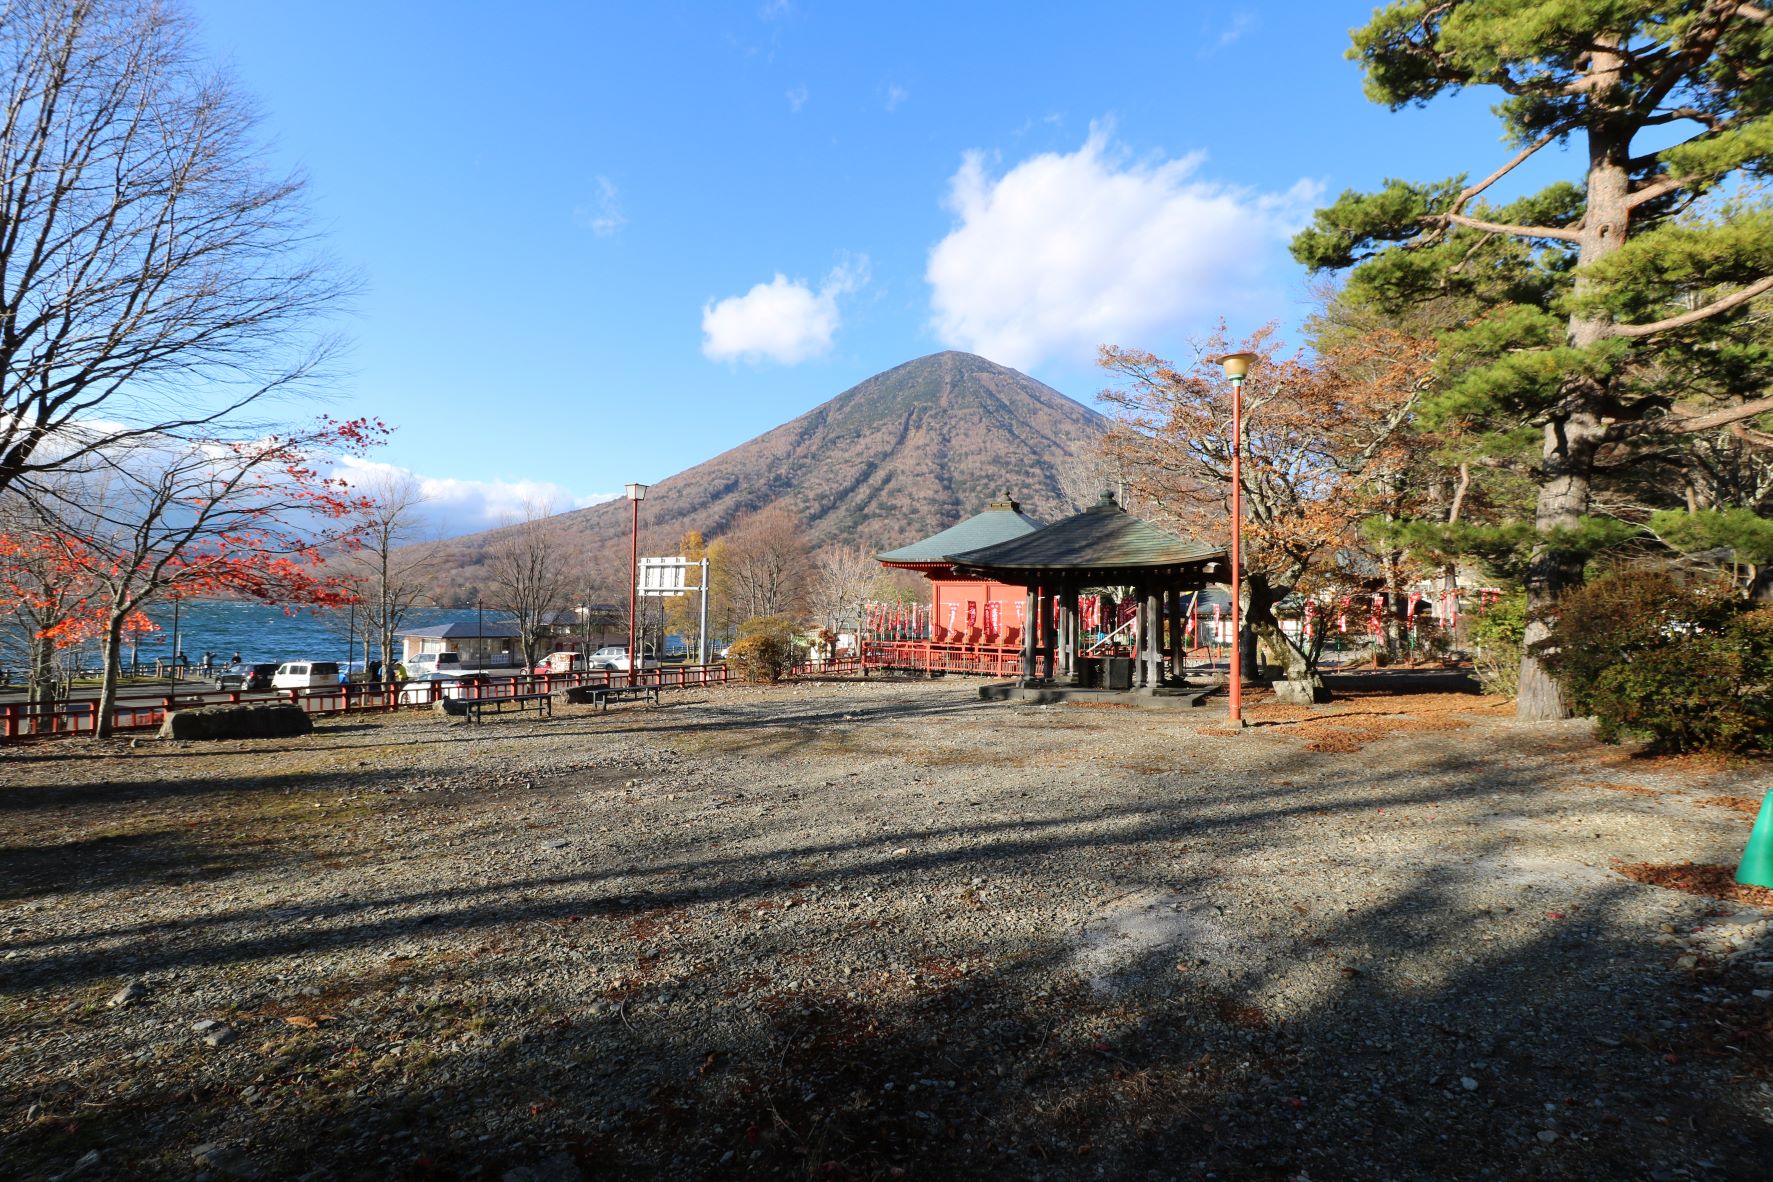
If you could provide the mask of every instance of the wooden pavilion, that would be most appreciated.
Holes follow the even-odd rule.
[[[1015,666],[1026,625],[1026,588],[1021,584],[957,570],[947,556],[952,552],[986,547],[1027,535],[1041,528],[1040,522],[1022,513],[1020,505],[1007,490],[980,513],[933,535],[875,557],[885,566],[918,572],[928,579],[932,588],[928,635],[876,642],[864,649],[871,663],[934,672],[1001,674]]]
[[[1084,655],[1079,607],[1080,593],[1089,588],[1130,587],[1136,607],[1128,644],[1132,662],[1128,689],[1151,694],[1166,686],[1165,665],[1180,671],[1188,648],[1184,625],[1187,598],[1208,584],[1229,582],[1228,552],[1220,548],[1184,539],[1127,512],[1108,492],[1091,508],[1045,527],[998,543],[948,555],[955,572],[1025,587],[1027,621],[1020,656],[1021,683],[1114,687],[1101,658]]]

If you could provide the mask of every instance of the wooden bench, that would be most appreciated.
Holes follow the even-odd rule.
[[[495,713],[503,713],[507,707],[521,712],[534,707],[541,716],[552,718],[552,695],[544,692],[535,692],[509,695],[465,699],[461,700],[462,713],[472,721],[479,723],[483,713],[489,710]]]
[[[591,696],[592,703],[606,712],[611,701],[644,700],[655,706],[660,703],[660,690],[658,685],[613,686],[601,687],[593,690]]]

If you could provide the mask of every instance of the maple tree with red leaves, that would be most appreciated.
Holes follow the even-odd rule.
[[[1259,355],[1243,385],[1240,483],[1244,510],[1244,611],[1248,627],[1285,661],[1289,679],[1312,678],[1312,658],[1283,633],[1273,608],[1291,590],[1308,595],[1383,573],[1388,582],[1403,578],[1402,554],[1373,552],[1359,527],[1372,516],[1396,515],[1422,494],[1422,450],[1413,437],[1413,408],[1429,379],[1430,346],[1399,332],[1372,332],[1308,361],[1299,355],[1283,356],[1272,326],[1235,345],[1223,329],[1199,346],[1184,366],[1142,351],[1103,345],[1098,363],[1122,377],[1123,384],[1100,394],[1114,421],[1101,446],[1141,509],[1186,535],[1229,543],[1232,389],[1215,357],[1239,350]]]
[[[111,734],[124,637],[147,603],[172,593],[185,598],[236,596],[285,605],[334,606],[356,601],[351,581],[324,571],[326,555],[352,550],[361,530],[365,506],[345,481],[322,474],[320,457],[361,454],[381,441],[388,429],[376,420],[324,418],[306,429],[252,440],[158,440],[104,453],[51,495],[35,502],[45,522],[55,524],[14,545],[49,552],[87,607],[68,616],[68,634],[98,639],[104,659],[95,736]]]
[[[56,655],[63,650],[78,647],[102,635],[106,613],[94,597],[97,585],[87,573],[88,563],[69,555],[81,547],[77,539],[57,538],[41,530],[33,530],[27,526],[0,531],[0,609],[16,618],[25,643],[27,704],[34,707],[50,705],[57,699]],[[144,613],[135,612],[125,619],[124,630],[135,637],[160,630]]]

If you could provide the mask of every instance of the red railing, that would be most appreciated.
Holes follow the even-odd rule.
[[[524,693],[547,692],[576,687],[628,684],[626,671],[600,670],[577,673],[520,675],[493,679],[476,686],[453,686],[443,681],[344,685],[337,687],[251,692],[219,692],[172,694],[153,699],[129,698],[115,705],[113,730],[132,731],[159,728],[168,713],[175,709],[246,702],[288,702],[316,715],[432,707],[448,689],[472,689],[474,693],[451,693],[446,696],[465,700],[506,697]],[[23,703],[0,704],[0,744],[31,738],[94,733],[97,716],[96,701],[75,701],[51,707],[30,707]],[[701,666],[673,666],[644,670],[635,675],[639,684],[678,689],[725,684],[728,679],[724,664]]]
[[[1020,670],[1021,648],[992,645],[971,645],[908,640],[904,641],[867,641],[864,646],[864,659],[868,668],[892,671],[987,676],[1013,676]]]
[[[854,655],[845,655],[828,660],[806,661],[792,665],[788,672],[788,677],[839,676],[860,674],[865,671],[861,659]]]
[[[997,677],[1014,677],[1021,673],[1022,651],[1020,647],[940,643],[924,640],[867,641],[864,646],[865,662],[868,669],[926,674],[949,674]],[[1184,664],[1211,664],[1218,650],[1194,647],[1184,654]]]

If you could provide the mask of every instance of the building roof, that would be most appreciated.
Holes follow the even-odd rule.
[[[422,626],[398,630],[395,634],[400,637],[410,637],[448,639],[487,638],[515,638],[519,636],[517,626],[508,622],[495,621],[479,626],[473,623],[452,623]]]
[[[982,573],[1009,574],[1040,572],[1111,575],[1115,573],[1205,565],[1226,559],[1225,550],[1202,542],[1188,540],[1130,514],[1117,503],[1112,494],[1106,492],[1096,505],[1044,528],[985,547],[949,553],[949,561],[958,569]]]
[[[896,566],[946,566],[951,553],[991,546],[1031,533],[1041,527],[1041,523],[1021,513],[1019,505],[1006,489],[999,500],[990,503],[986,510],[934,535],[900,548],[878,554],[877,561]]]

